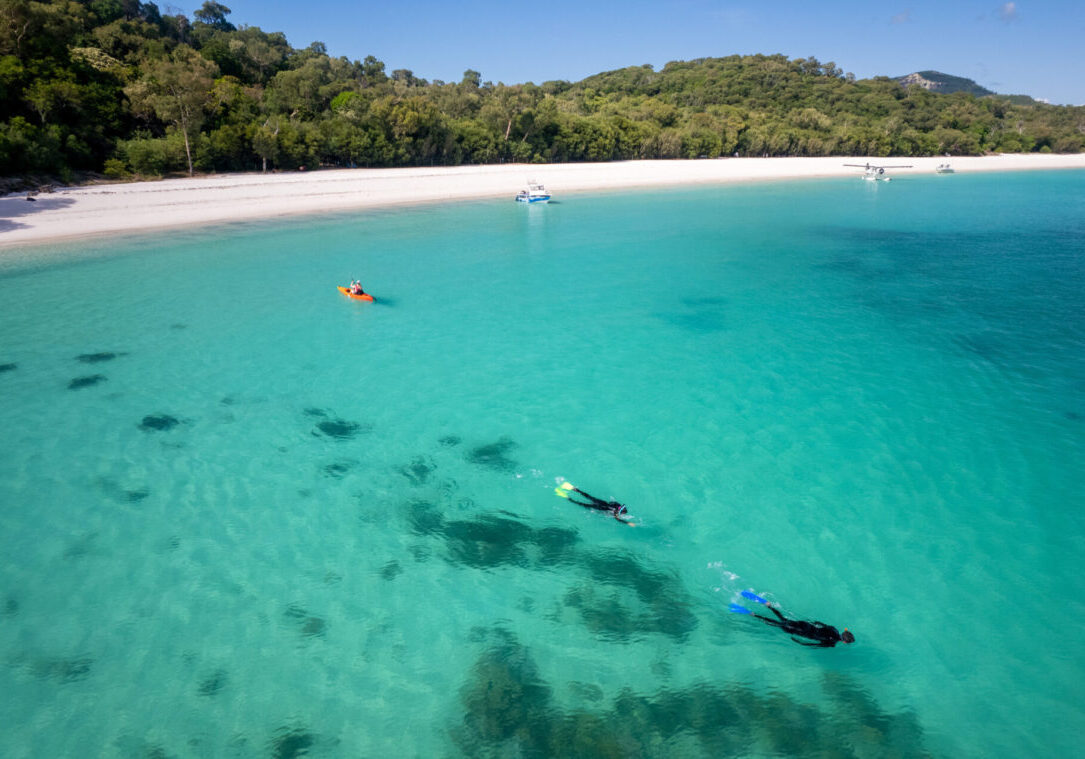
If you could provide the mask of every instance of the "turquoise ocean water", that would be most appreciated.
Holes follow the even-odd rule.
[[[1069,172],[905,178],[879,185],[851,179],[565,197],[545,208],[494,201],[224,227],[5,253],[0,258],[0,756],[9,757],[369,757],[1072,756],[1085,736],[1085,646],[1085,175]],[[778,601],[785,613],[850,628],[856,645],[813,649],[727,607],[747,587]],[[630,505],[635,530],[554,496],[559,477]],[[348,302],[333,287],[359,276],[378,302]]]

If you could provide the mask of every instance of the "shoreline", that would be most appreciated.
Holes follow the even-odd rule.
[[[277,174],[233,174],[68,188],[37,196],[34,203],[27,202],[25,192],[0,199],[0,250],[80,239],[255,220],[504,197],[511,201],[528,180],[543,182],[558,200],[571,193],[838,177],[859,176],[861,170],[843,164],[910,165],[890,172],[893,177],[933,174],[936,166],[948,161],[957,173],[1085,168],[1085,154],[1002,154],[994,156],[948,158],[940,157],[904,158],[850,157],[806,158],[732,158],[689,160],[645,160],[605,163],[476,165],[452,167],[377,169],[335,169]]]

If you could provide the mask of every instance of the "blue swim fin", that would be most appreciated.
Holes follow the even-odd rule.
[[[766,599],[757,595],[751,590],[744,590],[740,592],[741,596],[747,599],[754,601],[763,605],[767,605],[768,603]]]
[[[732,602],[729,606],[729,611],[738,614],[742,614],[749,615],[753,613],[750,610],[740,605]]]

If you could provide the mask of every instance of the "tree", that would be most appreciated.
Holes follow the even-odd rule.
[[[278,118],[271,117],[255,130],[252,140],[253,149],[262,158],[262,171],[266,174],[268,160],[277,161],[279,154],[278,138],[279,130]]]
[[[73,109],[77,109],[80,102],[80,91],[75,83],[67,80],[37,80],[27,89],[26,98],[38,115],[42,125],[46,124],[49,116],[54,112],[66,106]]]
[[[187,46],[179,46],[168,58],[150,63],[146,66],[144,76],[124,90],[137,111],[153,115],[163,122],[172,124],[183,135],[189,174],[194,174],[190,138],[197,133],[205,118],[205,110],[212,100],[212,88],[218,67]]]
[[[368,55],[361,63],[363,77],[367,85],[372,86],[376,86],[385,83],[388,78],[385,72],[385,64],[372,55]]]
[[[0,5],[0,54],[12,54],[17,57],[21,57],[23,41],[31,30],[34,23],[28,0],[4,0]]]
[[[477,90],[481,84],[481,76],[480,72],[469,69],[464,71],[463,77],[461,81],[460,86],[466,89],[473,90]]]
[[[286,113],[307,120],[313,119],[327,107],[331,99],[324,97],[323,89],[331,82],[331,67],[328,57],[308,59],[301,67],[281,71],[273,77],[265,93],[265,105],[273,112]]]
[[[200,9],[193,14],[197,21],[219,31],[235,31],[236,27],[227,21],[226,17],[231,14],[231,9],[219,3],[212,0],[207,0]]]

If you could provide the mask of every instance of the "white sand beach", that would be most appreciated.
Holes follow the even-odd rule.
[[[350,169],[270,174],[236,174],[67,188],[36,195],[30,203],[25,193],[0,198],[0,248],[53,242],[87,237],[299,215],[483,198],[512,197],[531,179],[545,184],[558,200],[576,192],[822,177],[859,176],[863,171],[843,164],[911,165],[890,171],[895,178],[934,173],[935,167],[948,161],[958,174],[981,171],[1085,169],[1085,155],[1007,154],[981,157],[865,158],[741,158],[532,165],[519,164],[395,169]]]

